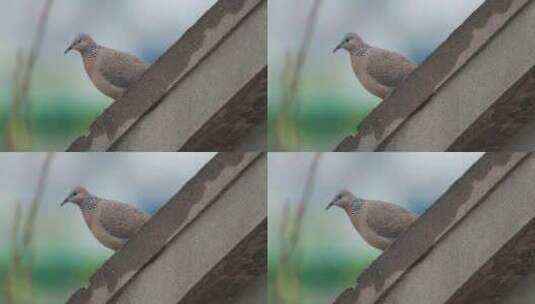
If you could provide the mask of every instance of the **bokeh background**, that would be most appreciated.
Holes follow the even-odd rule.
[[[142,0],[55,0],[52,5],[44,41],[34,71],[32,87],[30,93],[31,108],[30,113],[32,136],[31,149],[35,151],[64,151],[73,140],[86,132],[91,122],[111,103],[111,99],[101,94],[90,82],[84,71],[80,56],[75,52],[64,55],[64,51],[79,32],[89,32],[99,44],[133,53],[148,63],[152,63],[162,54],[206,11],[214,4],[217,0],[154,0],[149,2]],[[17,49],[28,51],[31,46],[44,0],[2,0],[0,14],[0,97],[0,151],[6,151],[6,124],[9,111]]]
[[[88,229],[78,208],[71,203],[60,208],[60,204],[74,186],[83,185],[95,195],[131,204],[150,214],[154,214],[163,205],[205,164],[213,157],[214,153],[57,153],[52,156],[50,169],[42,199],[42,203],[36,219],[32,245],[33,267],[33,303],[46,304],[65,303],[69,296],[77,289],[87,285],[90,275],[114,253],[96,241]],[[39,172],[45,158],[45,153],[0,153],[0,233],[0,303],[5,303],[6,274],[12,245],[9,241],[14,217],[15,203],[20,201],[24,210],[28,210],[37,186]]]
[[[302,81],[297,100],[298,106],[291,107],[290,112],[299,112],[294,117],[300,139],[283,138],[293,136],[291,131],[285,130],[279,135],[275,134],[275,123],[281,115],[281,102],[283,91],[288,84],[285,74],[288,66],[287,57],[296,55],[302,42],[307,18],[314,0],[269,0],[269,50],[268,54],[269,70],[268,108],[269,130],[269,142],[271,150],[288,151],[331,151],[346,136],[355,133],[360,122],[381,100],[366,92],[357,81],[350,66],[348,54],[342,51],[332,54],[333,50],[347,32],[357,32],[371,45],[396,51],[420,63],[454,31],[485,0],[385,0],[381,1],[351,0],[324,1],[320,8],[315,32],[304,68]]]
[[[295,214],[303,193],[314,153],[270,153],[268,159],[269,163],[268,180],[268,266],[270,303],[275,303],[277,292],[286,303],[330,303],[346,288],[354,287],[358,276],[381,252],[366,244],[357,233],[343,210],[339,208],[332,208],[326,211],[325,208],[339,190],[344,189],[350,190],[358,197],[385,201],[398,204],[420,215],[446,191],[482,154],[478,153],[325,153],[320,156],[316,174],[316,180],[312,188],[303,219],[302,229],[297,246],[299,255],[289,266],[298,270],[296,277],[278,277],[277,273],[281,264],[281,239],[284,234],[280,227],[289,226],[293,223],[283,223],[288,214]]]

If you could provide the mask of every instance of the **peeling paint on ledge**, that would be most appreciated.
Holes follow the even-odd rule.
[[[451,34],[449,38],[422,63],[392,95],[369,114],[362,122],[356,135],[345,138],[335,151],[355,151],[359,150],[374,151],[382,150],[387,144],[390,138],[399,130],[403,123],[427,103],[436,91],[440,89],[447,81],[466,65],[493,37],[504,26],[524,7],[529,4],[530,0],[487,0],[457,29]]]
[[[216,265],[178,302],[179,304],[194,303],[215,303],[224,302],[220,299],[229,299],[234,297],[240,293],[240,291],[248,285],[252,279],[267,272],[267,219],[265,219],[224,258]]]
[[[447,304],[480,303],[500,303],[517,283],[522,278],[534,270],[535,262],[535,219],[533,219],[518,233],[509,241],[476,273],[445,303]]]
[[[252,127],[266,121],[267,105],[267,66],[254,77],[246,84],[218,111],[198,130],[194,133],[187,142],[183,144],[179,151],[233,151],[240,138],[246,134]]]
[[[451,152],[462,151],[501,151],[508,141],[512,137],[526,124],[531,120],[535,113],[535,71],[535,67],[532,67],[527,73],[494,102],[492,106],[488,109],[457,138],[447,150]]]

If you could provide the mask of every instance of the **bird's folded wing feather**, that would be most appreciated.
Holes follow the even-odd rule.
[[[416,65],[406,58],[391,51],[375,48],[370,51],[369,55],[369,61],[366,67],[369,74],[381,84],[388,87],[397,87],[404,79],[408,75],[416,68]]]
[[[367,212],[367,222],[370,228],[375,231],[381,236],[387,238],[397,238],[416,218],[414,215],[405,209],[393,204],[376,201],[370,203]]]
[[[126,88],[138,80],[148,67],[145,63],[135,56],[122,52],[110,49],[104,48],[100,52],[102,53],[98,55],[101,56],[99,64],[99,69],[102,75],[112,84],[117,87]]]
[[[134,235],[148,219],[148,216],[140,211],[131,206],[119,202],[109,201],[105,201],[107,203],[101,204],[101,208],[99,220],[102,227],[112,235],[118,238],[127,239]]]

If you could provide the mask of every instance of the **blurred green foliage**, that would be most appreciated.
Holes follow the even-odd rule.
[[[44,304],[50,304],[65,303],[68,299],[77,289],[87,285],[90,277],[103,263],[107,257],[99,256],[90,258],[69,254],[69,250],[62,250],[58,249],[42,254],[36,251],[34,265],[32,271],[32,289],[34,293],[33,297],[35,303]],[[5,287],[7,282],[5,281],[8,267],[8,257],[3,255],[0,259],[0,286]],[[0,299],[0,303],[4,303],[3,295]]]
[[[342,93],[328,91],[318,92],[305,92],[302,93],[298,103],[292,103],[289,109],[294,120],[294,124],[298,131],[300,139],[298,146],[278,146],[277,141],[288,142],[288,140],[280,140],[275,136],[289,136],[290,132],[282,132],[278,134],[275,131],[276,123],[280,117],[281,109],[281,105],[277,97],[279,92],[270,92],[268,99],[268,140],[270,151],[326,151],[331,150],[335,147],[347,136],[355,134],[361,121],[371,112],[376,105],[376,101],[372,100],[354,100],[355,96],[348,96]]]
[[[32,101],[32,108],[30,109],[31,129],[31,150],[36,151],[64,151],[75,138],[84,134],[88,131],[90,125],[95,118],[103,112],[107,105],[104,100],[94,100],[84,96],[73,96],[58,92],[45,94],[42,93],[34,94],[30,97]],[[5,129],[10,109],[8,95],[4,94],[0,96],[0,129],[5,131],[0,133],[0,150],[4,151],[7,150]]]
[[[318,303],[332,303],[340,293],[346,289],[355,287],[357,278],[361,273],[373,260],[375,256],[352,255],[340,252],[334,252],[324,248],[309,248],[303,253],[300,263],[301,280],[300,284],[303,289],[300,295],[301,303],[313,304]],[[275,291],[277,268],[279,261],[278,250],[270,245],[268,251],[269,256],[268,261],[268,286],[270,298],[270,303],[275,303],[272,296]],[[287,285],[283,292],[293,294],[292,286]],[[286,298],[292,298],[291,294],[286,296]],[[291,267],[299,267],[294,263]]]

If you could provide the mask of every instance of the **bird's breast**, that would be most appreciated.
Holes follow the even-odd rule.
[[[368,73],[367,68],[368,63],[365,59],[365,57],[359,56],[351,56],[351,61],[353,70],[359,81],[366,90],[372,94],[382,99],[384,99],[388,91],[386,87],[382,85]]]
[[[125,241],[115,237],[108,232],[101,224],[99,220],[100,213],[100,209],[96,208],[97,209],[87,210],[83,211],[84,218],[90,230],[93,235],[100,243],[109,248],[115,251],[122,247]]]
[[[378,249],[383,250],[387,248],[391,242],[391,241],[378,235],[368,224],[366,219],[368,215],[365,207],[362,207],[358,213],[351,215],[349,213],[351,221],[357,231],[366,242],[370,245]]]
[[[121,97],[123,93],[123,89],[117,87],[110,83],[99,71],[99,67],[102,63],[98,58],[98,56],[94,57],[84,57],[84,66],[87,74],[91,81],[97,89],[105,95],[112,98],[116,100]]]
[[[85,70],[90,79],[93,80],[93,73],[95,65],[95,57],[83,57],[83,61]]]
[[[90,230],[92,230],[95,224],[95,211],[93,210],[82,210],[82,214],[86,223]]]

